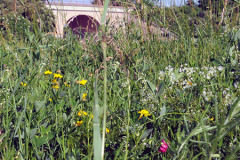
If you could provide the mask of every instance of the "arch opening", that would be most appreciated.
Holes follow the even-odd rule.
[[[82,38],[84,38],[86,33],[92,34],[96,34],[100,25],[98,21],[92,17],[91,16],[83,15],[78,15],[71,18],[67,21],[67,27],[71,29],[73,33],[74,34],[80,36]]]

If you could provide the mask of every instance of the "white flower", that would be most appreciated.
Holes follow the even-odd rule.
[[[224,67],[223,66],[219,66],[218,69],[219,71],[223,71]]]
[[[237,60],[233,60],[231,61],[233,66],[235,66],[237,62],[235,61]]]
[[[165,72],[164,71],[160,71],[159,74],[159,80],[164,80],[165,76]]]
[[[234,84],[233,84],[235,88],[239,88],[239,82],[234,82]]]

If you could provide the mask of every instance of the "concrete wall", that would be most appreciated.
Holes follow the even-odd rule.
[[[47,4],[46,6],[52,9],[53,12],[55,16],[56,34],[59,36],[63,36],[64,33],[63,32],[64,27],[68,25],[67,21],[68,22],[72,17],[72,19],[78,16],[79,15],[85,15],[89,16],[93,18],[100,23],[101,18],[101,14],[103,10],[103,7],[94,5],[75,5],[71,4],[67,5],[63,4],[56,5],[58,4],[51,5]],[[110,18],[110,24],[111,24],[117,27],[122,21],[123,23],[123,19],[126,15],[126,13],[122,7],[109,7],[108,10],[107,14],[107,18]]]

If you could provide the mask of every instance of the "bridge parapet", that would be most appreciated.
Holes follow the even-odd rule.
[[[98,4],[100,3],[95,4],[92,2],[88,0],[65,0],[63,3],[63,0],[46,0],[46,4],[53,5],[61,5],[68,6],[66,5],[74,6],[72,5],[78,6],[76,5],[85,6],[96,6],[100,7],[104,5],[102,4]],[[115,1],[110,1],[110,2],[109,6],[116,7],[122,7],[122,4],[124,3]]]

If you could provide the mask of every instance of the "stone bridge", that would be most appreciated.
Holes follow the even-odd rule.
[[[103,6],[101,5],[83,4],[77,3],[77,0],[73,3],[61,3],[57,1],[53,1],[50,3],[46,3],[46,6],[52,10],[55,16],[56,34],[61,37],[64,35],[64,28],[66,27],[70,27],[73,31],[73,33],[81,35],[83,38],[86,32],[91,33],[95,33],[97,32],[100,25],[101,15],[101,14],[103,10]],[[124,17],[127,17],[127,12],[123,7],[117,6],[110,6],[109,8],[108,6],[107,19],[109,20],[109,24],[116,27],[120,25],[124,20]]]

